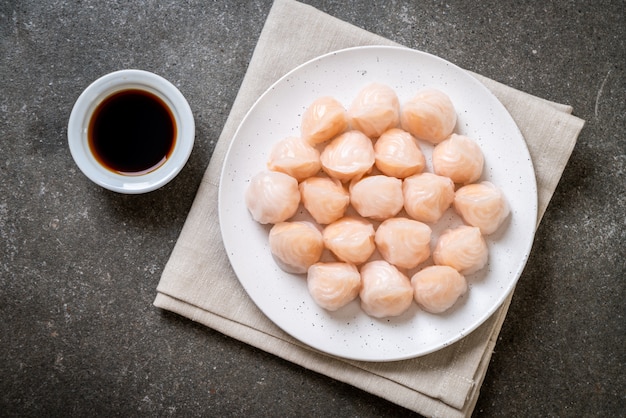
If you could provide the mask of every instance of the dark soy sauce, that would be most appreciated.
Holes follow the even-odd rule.
[[[112,171],[125,175],[141,175],[157,169],[169,158],[174,148],[176,137],[176,126],[174,117],[168,106],[157,96],[149,92],[137,89],[130,89],[118,92],[108,97],[96,108],[89,124],[88,135],[89,146],[94,156],[103,166]]]

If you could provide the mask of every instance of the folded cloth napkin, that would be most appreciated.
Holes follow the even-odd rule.
[[[248,69],[185,224],[158,285],[155,306],[174,312],[299,365],[347,383],[427,416],[458,417],[471,415],[499,332],[507,311],[511,295],[491,318],[469,335],[456,343],[434,353],[410,360],[376,363],[353,361],[332,357],[314,350],[286,334],[263,315],[243,290],[230,265],[222,244],[218,216],[218,189],[221,167],[231,140],[245,114],[259,96],[274,82],[294,67],[324,53],[349,47],[368,45],[398,45],[388,40],[341,21],[306,5],[290,0],[276,0],[271,9],[250,62]],[[495,94],[513,116],[527,142],[533,161],[538,184],[539,220],[544,212],[570,155],[584,122],[570,114],[571,108],[528,95],[473,73]]]

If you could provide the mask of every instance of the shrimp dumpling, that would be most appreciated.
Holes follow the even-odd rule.
[[[322,152],[320,157],[323,170],[330,176],[344,182],[363,175],[371,170],[375,161],[375,156],[372,141],[364,134],[353,129],[338,136],[328,143]]]
[[[375,242],[378,250],[384,259],[390,263],[400,268],[411,269],[428,259],[430,255],[430,244],[432,231],[430,227],[424,223],[406,218],[399,217],[388,219],[382,222],[375,232]]]
[[[320,154],[318,150],[305,141],[300,138],[294,137],[288,137],[276,143],[273,147],[270,153],[267,165],[270,170],[283,172],[301,181],[318,173],[321,169]]]
[[[433,151],[432,158],[433,169],[436,174],[449,177],[457,184],[465,184],[472,183],[478,180],[483,171],[484,159],[482,151],[477,143],[472,139],[464,135],[452,134],[449,138],[436,145]]]
[[[375,166],[384,174],[402,179],[411,175],[421,173],[424,169],[426,165],[425,158],[415,138],[408,132],[397,128],[393,128],[384,132],[378,139],[374,145],[375,157]]]
[[[395,216],[402,208],[404,203],[402,189],[402,182],[400,179],[383,175],[376,175],[365,177],[357,181],[350,185],[350,201],[353,207],[361,216],[378,220],[386,219]]]
[[[353,217],[346,216],[326,226],[322,233],[325,246],[340,260],[346,262],[356,264],[360,264],[364,262],[372,255],[375,250],[375,246],[374,239],[375,233],[373,225],[366,220]]]
[[[400,315],[406,311],[410,306],[413,300],[413,288],[408,277],[401,272],[394,266],[386,261],[382,260],[376,260],[363,265],[361,269],[361,274],[362,286],[360,291],[361,307],[368,315],[377,318],[391,317]]]
[[[399,113],[400,107],[398,98],[394,90],[389,86],[379,83],[372,83],[361,89],[348,110],[348,115],[351,122],[352,128],[360,131],[370,138],[377,138],[385,131],[398,125],[399,121]]]
[[[511,211],[502,191],[490,182],[482,182],[463,186],[456,191],[453,205],[455,210],[468,225],[478,227],[483,235],[488,235],[496,231],[508,216]]]
[[[408,215],[414,219],[422,222],[431,223],[438,221],[446,210],[450,207],[454,199],[454,184],[450,178],[427,172],[415,175],[406,178],[403,183],[404,203],[404,207]]]
[[[471,274],[480,270],[487,264],[488,258],[488,248],[479,228],[465,225],[456,228],[447,230],[440,236],[435,247],[432,254],[435,265],[447,265],[466,275]]]
[[[262,224],[277,223],[287,220],[295,214],[298,208],[300,201],[300,194],[298,188],[298,183],[296,179],[284,173],[267,170],[260,172],[253,176],[247,189],[244,197],[246,205],[253,218],[258,222]]]
[[[418,91],[414,97],[403,104],[401,111],[401,124],[402,128],[418,138],[436,144],[449,137],[453,131],[456,124],[457,116],[453,103],[447,95],[441,91],[433,88],[428,88]]]
[[[414,298],[418,305],[428,312],[433,313],[441,313],[452,307],[462,295],[466,293],[468,287],[465,277],[452,267],[446,266],[430,266],[423,269],[412,276],[411,281],[414,291]]]
[[[318,224],[328,224],[333,222],[344,216],[344,214],[350,203],[350,197],[348,192],[344,187],[339,180],[326,177],[309,177],[300,183],[299,188],[303,205],[315,220]]]
[[[342,104],[334,98],[329,96],[318,97],[303,113],[301,124],[301,134],[303,139],[313,145],[320,144],[330,139],[343,132],[347,129],[349,120],[346,110]]]
[[[321,233],[312,223],[303,221],[296,221],[294,222],[281,222],[274,225],[269,232],[269,243],[271,252],[280,268],[289,273],[303,273],[307,272],[308,268],[320,260],[324,247],[323,239]]]
[[[309,267],[307,277],[307,286],[310,294],[316,303],[323,308],[330,311],[334,311],[346,305],[357,297],[361,288],[361,277],[359,272],[355,265],[349,263],[335,262],[319,262]]]

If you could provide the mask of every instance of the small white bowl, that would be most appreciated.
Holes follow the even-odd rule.
[[[193,149],[195,134],[195,125],[190,106],[179,90],[164,78],[146,71],[129,69],[114,72],[101,77],[88,86],[78,98],[71,112],[68,125],[68,141],[71,155],[81,171],[96,184],[113,191],[128,194],[137,194],[152,191],[161,187],[173,179],[185,165]],[[94,111],[103,100],[117,92],[130,89],[140,89],[156,95],[169,107],[175,119],[177,133],[174,148],[169,158],[158,168],[145,174],[129,176],[114,172],[101,165],[92,154],[88,141],[88,132],[90,120]]]

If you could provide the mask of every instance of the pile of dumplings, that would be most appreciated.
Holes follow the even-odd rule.
[[[478,144],[471,138],[453,132],[457,119],[456,109],[448,96],[440,90],[428,88],[418,91],[413,98],[400,105],[396,92],[386,84],[372,83],[362,87],[348,109],[333,97],[323,96],[312,102],[301,117],[301,137],[287,137],[274,145],[267,160],[267,169],[253,176],[245,193],[246,206],[256,222],[273,225],[269,232],[269,245],[275,262],[286,272],[306,275],[308,289],[314,301],[323,308],[332,311],[339,309],[358,297],[365,313],[377,319],[404,314],[414,300],[424,311],[440,314],[451,308],[468,289],[466,275],[479,271],[488,263],[488,248],[484,236],[495,232],[511,213],[501,189],[488,182],[479,182],[484,167],[484,156]],[[431,247],[432,228],[452,206],[464,224],[442,232]],[[427,172],[427,165],[421,146],[432,146],[432,172]],[[299,209],[308,212],[311,220],[293,220]]]

